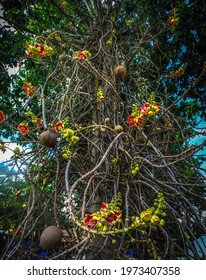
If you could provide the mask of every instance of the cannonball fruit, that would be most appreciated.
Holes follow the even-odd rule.
[[[45,131],[41,133],[39,139],[40,143],[44,146],[49,147],[54,147],[57,141],[57,136],[58,138],[57,134],[49,131]]]
[[[59,61],[65,62],[67,59],[67,55],[63,53],[64,54],[60,54],[59,57]]]
[[[122,132],[123,132],[123,127],[120,125],[116,125],[114,128],[114,132],[118,134]]]
[[[56,226],[49,226],[43,231],[40,237],[40,243],[41,247],[45,250],[50,250],[54,249],[59,245],[61,244],[62,237],[62,233],[61,229]]]
[[[114,74],[117,78],[124,79],[126,75],[126,68],[124,66],[121,65],[117,66],[114,70]]]

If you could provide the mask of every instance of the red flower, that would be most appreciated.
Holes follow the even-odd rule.
[[[183,69],[178,69],[175,73],[176,78],[177,77],[181,77],[184,72]]]
[[[60,121],[54,125],[54,128],[57,133],[59,133],[63,127],[63,123]]]
[[[33,57],[33,54],[31,46],[32,45],[26,44],[26,48],[28,52],[28,56]]]
[[[127,125],[128,123],[130,127],[131,127],[135,126],[136,122],[136,117],[134,116],[129,116],[126,121]]]
[[[174,18],[172,17],[169,18],[168,26],[171,27],[174,25]]]
[[[33,45],[26,44],[26,48],[28,53],[28,56],[33,57],[38,56],[36,55],[41,55],[45,57],[52,54],[53,52],[53,51],[52,47],[48,47],[46,44],[45,46],[38,43],[36,43]]]
[[[108,207],[108,204],[104,202],[102,202],[102,208],[104,209]]]
[[[86,63],[83,61],[88,58],[87,57],[83,52],[79,51],[78,54],[78,58],[83,60],[82,63],[82,64]]]
[[[38,54],[43,56],[45,57],[48,55],[45,53],[45,49],[44,46],[37,43],[35,45],[36,51],[37,49]]]
[[[0,111],[0,123],[4,121],[6,118],[2,111]]]
[[[144,117],[139,116],[141,117],[129,116],[127,119],[126,123],[129,124],[130,127],[138,127],[143,124],[144,119],[142,118]]]
[[[22,135],[26,135],[29,131],[29,129],[27,125],[23,124],[19,124],[18,126],[18,130]]]
[[[122,213],[119,211],[113,211],[115,212],[110,212],[110,216],[109,214],[108,218],[106,218],[106,222],[109,226],[112,222],[116,221],[116,220],[121,218],[122,217]]]
[[[38,125],[42,125],[42,119],[40,118],[35,118],[35,123]]]
[[[78,54],[78,58],[82,59],[86,59],[87,57],[83,52],[79,51]]]
[[[26,96],[29,96],[30,97],[34,95],[35,87],[30,84],[32,83],[24,83],[23,87],[25,92]]]
[[[90,228],[94,228],[96,226],[97,222],[97,220],[95,219],[93,219],[93,215],[89,214],[86,214],[85,218],[84,218],[83,222],[86,226]]]

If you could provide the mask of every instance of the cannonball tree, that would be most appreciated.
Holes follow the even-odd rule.
[[[41,34],[25,35],[24,51],[20,59],[20,69],[13,86],[13,93],[17,89],[21,91],[19,102],[14,104],[15,110],[9,116],[9,109],[5,110],[3,104],[0,113],[1,129],[13,132],[13,139],[23,147],[23,151],[15,150],[13,160],[24,179],[25,185],[21,191],[21,198],[14,189],[12,199],[19,202],[14,210],[20,213],[11,226],[9,222],[14,214],[8,205],[6,196],[4,207],[7,214],[2,216],[1,226],[7,234],[7,241],[2,254],[2,259],[38,258],[42,249],[39,240],[42,233],[48,226],[57,226],[62,231],[62,241],[55,249],[45,253],[48,259],[69,259],[72,255],[76,259],[128,259],[131,251],[137,259],[199,259],[198,249],[194,245],[194,241],[206,231],[202,214],[205,204],[205,181],[200,165],[194,155],[205,144],[191,145],[190,140],[195,133],[187,119],[178,114],[177,106],[184,100],[187,106],[187,96],[191,90],[191,84],[173,100],[170,87],[166,88],[166,78],[176,83],[184,76],[185,67],[171,70],[166,77],[161,72],[158,59],[154,59],[155,42],[164,34],[174,35],[179,24],[181,15],[172,9],[155,32],[146,14],[142,12],[141,5],[128,13],[129,1],[90,1],[85,1],[77,8],[69,2],[51,1],[56,12],[70,15],[71,23],[63,23],[67,27],[60,29],[49,28]],[[192,87],[198,85],[205,73],[205,67],[193,82]],[[1,140],[1,151],[7,150],[7,141]],[[158,54],[164,57],[170,54],[165,51]]]

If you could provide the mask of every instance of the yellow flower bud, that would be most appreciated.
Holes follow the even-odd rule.
[[[140,213],[140,219],[144,222],[149,222],[151,220],[153,212],[154,212],[154,207],[150,207],[152,208],[147,209],[144,211]]]
[[[160,223],[160,219],[157,215],[153,215],[151,218],[151,221],[152,225],[156,226],[157,225]]]
[[[107,230],[107,226],[105,224],[102,229],[103,232],[106,232]]]
[[[66,137],[72,137],[74,135],[74,131],[71,129],[66,129],[63,131],[63,135]]]

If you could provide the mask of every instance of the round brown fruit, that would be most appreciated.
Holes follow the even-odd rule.
[[[60,54],[59,57],[59,61],[65,62],[67,59],[67,55],[63,53],[64,54]]]
[[[122,132],[123,132],[123,127],[120,125],[116,125],[114,128],[114,132],[118,134]]]
[[[121,65],[117,66],[114,70],[114,74],[117,78],[124,79],[126,75],[126,68],[124,66]]]
[[[44,146],[49,147],[54,147],[57,141],[57,136],[58,138],[57,134],[49,131],[45,131],[41,133],[39,139],[40,143]]]
[[[50,250],[54,249],[61,244],[62,238],[62,233],[61,229],[56,226],[49,226],[43,231],[40,237],[40,246],[45,250]]]

